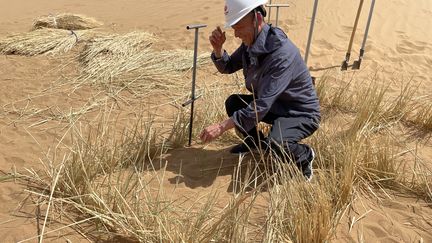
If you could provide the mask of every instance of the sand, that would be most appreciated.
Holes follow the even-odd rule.
[[[313,70],[312,74],[319,77],[327,71],[333,72],[335,76],[356,75],[359,87],[377,72],[383,82],[390,85],[390,89],[397,92],[402,84],[412,80],[412,84],[419,86],[418,96],[432,93],[432,31],[432,2],[428,0],[397,0],[377,1],[367,44],[364,62],[360,72],[340,72],[333,66],[339,66],[344,59],[359,1],[332,0],[320,2],[308,66]],[[47,0],[29,1],[20,0],[10,1],[0,0],[0,24],[0,37],[13,33],[29,31],[33,18],[51,13],[72,12],[93,17],[105,23],[104,30],[120,33],[139,30],[155,33],[162,41],[156,45],[155,49],[166,50],[178,48],[193,49],[193,33],[185,28],[187,24],[204,23],[209,25],[200,32],[199,52],[211,51],[207,36],[217,25],[223,25],[223,13],[224,1],[184,0],[170,1],[166,0],[90,1],[79,0],[71,1],[51,1]],[[351,217],[364,215],[349,233],[348,222],[341,223],[335,242],[359,241],[361,235],[365,242],[432,242],[431,208],[414,198],[396,197],[377,203],[375,199],[363,198],[355,204],[356,212],[351,212]],[[22,171],[26,168],[41,168],[39,161],[50,146],[55,146],[63,133],[61,127],[51,123],[33,126],[40,118],[19,119],[19,114],[1,114],[0,116],[0,169],[5,172],[13,170]],[[72,65],[60,72],[55,68],[62,64],[62,60],[43,57],[0,56],[0,106],[32,97],[48,87],[62,75],[74,75],[76,67]],[[20,204],[27,194],[23,192],[25,186],[12,182],[0,183],[0,242],[14,242],[32,237],[37,234],[34,206],[28,202],[20,209]],[[169,158],[174,161],[182,157],[184,176],[179,186],[186,194],[214,185],[219,185],[228,197],[231,169],[218,176],[203,176],[193,169],[204,161],[217,164],[217,158],[223,156],[230,157],[224,149],[230,145],[217,145],[205,152],[198,148],[173,151]],[[313,1],[287,1],[291,7],[281,10],[279,25],[298,46],[303,55],[305,50]],[[34,99],[33,105],[48,107],[54,104],[65,107],[73,100],[78,107],[85,99],[78,96],[68,98],[61,94],[55,94],[43,99]],[[357,58],[366,24],[366,17],[370,2],[366,1],[353,47],[352,62]],[[422,140],[420,147],[422,159],[432,165],[432,141]],[[77,234],[67,235],[72,230],[60,232],[61,238],[57,239],[55,233],[48,240],[55,242],[63,242],[67,239],[77,242],[87,241]],[[232,30],[226,29],[228,40],[225,47],[230,53],[238,46],[239,40],[234,39]],[[167,178],[176,178],[176,166],[172,165],[168,170]],[[416,146],[418,138],[406,141],[411,146]],[[167,189],[176,183],[166,181]]]

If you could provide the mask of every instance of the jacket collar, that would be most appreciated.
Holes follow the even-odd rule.
[[[277,49],[284,43],[286,39],[286,35],[283,32],[276,28],[274,28],[270,25],[269,24],[265,24],[262,29],[258,36],[253,45],[248,48],[248,52],[251,57],[253,57],[251,56],[257,57],[261,55],[270,53]]]

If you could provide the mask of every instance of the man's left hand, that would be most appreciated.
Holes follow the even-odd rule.
[[[211,125],[206,128],[202,131],[200,135],[200,139],[205,143],[209,142],[217,138],[223,134],[226,131],[234,127],[235,126],[233,120],[230,118],[221,123]]]

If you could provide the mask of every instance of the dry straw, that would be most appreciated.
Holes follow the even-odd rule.
[[[6,37],[0,40],[0,54],[13,55],[20,55],[31,56],[43,54],[51,55],[63,53],[70,51],[81,39],[86,33],[85,31],[75,31],[52,29],[48,29],[44,28],[26,33],[14,34]]]
[[[92,18],[87,17],[83,15],[74,14],[68,13],[60,13],[62,14],[54,15],[42,16],[36,19],[33,24],[32,29],[51,28],[57,29],[74,30],[80,30],[91,29],[100,27],[104,24]]]
[[[148,90],[155,87],[166,88],[179,83],[174,81],[179,80],[184,72],[192,68],[193,61],[193,51],[185,50],[155,51],[150,48],[157,39],[154,35],[144,32],[132,32],[124,35],[114,35],[94,38],[88,43],[79,57],[83,70],[80,79],[94,83],[111,84],[116,84],[137,90]],[[208,62],[208,54],[203,54],[198,57],[197,65],[202,65]]]
[[[127,73],[136,70],[139,66],[138,60],[143,55],[147,54],[148,49],[156,40],[154,35],[144,32],[132,32],[124,35],[112,34],[114,35],[101,36],[93,38],[89,41],[79,56],[79,60],[84,68],[81,79],[86,79],[107,81],[123,73]]]
[[[337,228],[357,194],[366,192],[378,195],[377,190],[387,194],[393,190],[410,191],[427,199],[432,198],[430,179],[431,173],[416,165],[412,168],[414,176],[411,181],[406,169],[400,169],[404,162],[398,158],[399,147],[388,137],[389,123],[403,120],[407,110],[412,110],[411,94],[408,89],[402,89],[395,102],[385,99],[386,89],[377,89],[371,85],[355,93],[350,111],[339,114],[350,123],[340,128],[327,113],[323,114],[322,127],[310,140],[316,152],[315,177],[311,183],[306,183],[297,169],[279,158],[271,154],[263,160],[253,160],[243,155],[238,157],[238,165],[235,172],[239,172],[245,162],[250,162],[253,170],[247,170],[245,180],[239,182],[253,189],[246,194],[246,187],[236,190],[223,209],[217,203],[217,192],[213,191],[199,199],[192,198],[178,199],[172,196],[177,191],[164,192],[164,184],[167,166],[164,155],[169,146],[174,147],[185,145],[186,139],[187,120],[180,111],[170,134],[161,133],[152,119],[143,122],[141,114],[118,136],[118,125],[111,124],[108,112],[102,112],[102,118],[94,130],[77,125],[71,126],[71,140],[67,147],[70,156],[61,161],[61,167],[54,167],[59,161],[58,153],[47,154],[45,170],[38,174],[32,173],[28,178],[37,186],[30,191],[47,204],[53,204],[52,211],[45,214],[51,217],[55,211],[76,219],[75,225],[82,224],[84,218],[96,228],[87,232],[89,237],[111,238],[120,236],[142,242],[324,242],[332,240]],[[208,110],[197,110],[208,114],[196,114],[201,122],[210,124],[219,120],[222,112],[214,108],[224,93],[212,89],[213,93],[207,92],[202,102]],[[319,90],[325,97],[323,104],[333,109],[345,110],[347,106],[340,106],[346,98],[339,92],[335,92],[322,85]],[[254,199],[262,195],[267,199],[267,216],[253,222],[253,208],[265,209]],[[260,194],[259,190],[266,187],[264,183],[268,184],[268,192]],[[261,176],[265,178],[262,184],[254,181]],[[239,176],[233,176],[233,184],[240,180]],[[368,102],[368,106],[361,106],[361,100]],[[259,166],[265,166],[264,171],[258,171]],[[358,220],[351,223],[351,229]],[[148,48],[148,54],[154,53]],[[177,69],[171,66],[168,70]]]

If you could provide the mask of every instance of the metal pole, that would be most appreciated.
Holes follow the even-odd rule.
[[[358,60],[354,61],[352,68],[353,69],[360,69],[361,63],[364,55],[366,42],[367,42],[368,34],[370,26],[373,13],[374,10],[375,0],[372,0],[370,9],[367,23],[363,40],[362,45],[360,51]]]
[[[269,12],[273,7],[276,7],[277,8],[276,17],[276,27],[278,26],[279,10],[280,7],[289,7],[289,4],[273,4],[269,3],[271,4],[265,4],[267,5],[265,6],[269,8]],[[270,11],[269,14],[268,22],[270,22]]]
[[[271,19],[271,8],[269,8],[268,17],[267,22],[270,23]],[[270,4],[269,2],[270,6],[272,4],[272,0],[270,0]]]
[[[359,7],[357,12],[356,17],[354,24],[353,31],[352,31],[350,40],[348,48],[345,59],[342,63],[341,68],[342,71],[347,70],[349,61],[350,59],[351,51],[353,42],[357,27],[359,19],[361,13],[364,0],[360,0]]]
[[[318,3],[319,0],[315,0],[313,10],[311,22],[309,33],[306,50],[305,55],[305,62],[306,66],[308,62],[308,57],[309,55],[312,38],[314,29],[314,27],[316,16],[317,11]]]
[[[276,22],[275,26],[278,27],[279,12],[279,6],[275,7],[277,8],[276,17]]]
[[[208,26],[203,24],[202,24],[200,25],[193,25],[185,27],[189,30],[191,29],[195,29],[195,37],[194,48],[193,69],[192,82],[191,95],[191,99],[183,104],[183,106],[185,106],[189,104],[191,104],[190,127],[189,125],[189,137],[188,146],[191,146],[192,138],[193,125],[194,105],[194,101],[198,98],[196,97],[195,96],[195,92],[196,72],[197,52],[198,46],[198,36],[199,28],[202,28]]]
[[[375,0],[372,0],[371,7],[369,14],[367,23],[366,30],[363,40],[362,47],[361,49],[365,50],[365,46],[367,39],[370,26],[373,13],[374,10]]]

